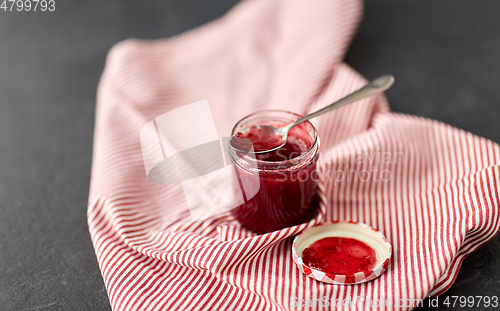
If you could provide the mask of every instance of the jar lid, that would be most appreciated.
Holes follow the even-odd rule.
[[[381,232],[363,223],[347,221],[338,221],[311,227],[295,237],[292,246],[293,259],[300,271],[312,278],[322,282],[341,285],[356,284],[370,281],[378,277],[387,270],[392,254],[392,246]],[[302,259],[302,252],[313,243],[326,237],[338,237],[355,239],[366,244],[375,251],[377,262],[374,268],[364,272],[358,272],[350,275],[344,274],[332,274],[314,269],[305,264]]]

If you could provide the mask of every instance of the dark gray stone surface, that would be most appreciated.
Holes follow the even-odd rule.
[[[86,222],[86,209],[91,162],[96,89],[107,51],[117,42],[132,37],[150,39],[172,36],[218,17],[235,4],[237,0],[100,1],[94,0],[78,1],[56,0],[56,12],[0,12],[0,310],[110,310],[109,303],[90,239]],[[382,73],[393,73],[398,81],[388,93],[392,108],[396,111],[434,118],[500,142],[500,94],[497,90],[500,82],[500,21],[497,17],[500,3],[494,0],[464,1],[382,1],[368,0],[365,19],[347,57],[347,62],[367,77],[372,78]],[[498,237],[465,260],[455,284],[446,295],[500,295],[500,241]]]

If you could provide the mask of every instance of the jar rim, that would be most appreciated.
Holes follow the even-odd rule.
[[[311,142],[311,146],[303,153],[296,157],[283,161],[270,161],[262,160],[255,158],[256,163],[260,163],[264,165],[279,165],[290,164],[296,162],[299,164],[303,161],[300,161],[311,156],[311,151],[315,150],[313,149],[319,150],[319,137],[318,132],[315,126],[308,120],[308,121],[303,122],[309,125],[312,129],[314,134],[314,138]],[[257,115],[264,113],[283,113],[295,116],[298,119],[304,117],[299,114],[290,111],[274,109],[267,110],[260,110],[250,114],[244,117],[237,122],[234,126],[231,132],[231,137],[235,135],[237,127],[245,120]],[[318,152],[316,150],[312,156],[314,157],[314,154]],[[248,153],[255,154],[254,152],[250,152]]]

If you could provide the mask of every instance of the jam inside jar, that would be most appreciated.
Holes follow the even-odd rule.
[[[306,121],[294,127],[290,130],[286,144],[278,150],[268,153],[258,154],[252,152],[245,154],[229,148],[229,155],[233,163],[241,185],[252,183],[254,188],[259,188],[251,198],[245,197],[245,202],[232,210],[233,215],[244,226],[259,233],[267,233],[309,221],[317,215],[319,204],[317,193],[317,184],[319,177],[315,167],[319,156],[319,138],[316,130],[310,122]],[[302,116],[290,112],[274,110],[266,110],[249,115],[238,122],[233,129],[232,135],[249,139],[257,149],[261,140],[266,138],[260,136],[258,125],[269,125],[277,127],[283,126],[300,118]]]

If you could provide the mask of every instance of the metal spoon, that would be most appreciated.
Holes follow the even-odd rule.
[[[299,124],[313,118],[338,108],[365,98],[382,92],[390,88],[394,81],[394,77],[391,75],[384,75],[368,83],[368,84],[337,101],[317,111],[307,115],[283,127],[279,127],[279,128],[267,125],[258,125],[257,128],[258,128],[267,135],[276,135],[277,137],[281,137],[281,144],[272,147],[274,148],[258,151],[254,151],[255,154],[259,154],[271,152],[277,150],[286,144],[290,129]],[[242,150],[237,147],[238,144],[233,144],[233,139],[231,139],[230,147],[237,151],[246,152],[249,150]]]

